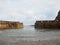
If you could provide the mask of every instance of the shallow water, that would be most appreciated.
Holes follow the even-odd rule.
[[[60,30],[58,29],[36,29],[32,26],[25,26],[24,28],[20,29],[10,29],[0,30],[0,40],[3,41],[9,42],[13,42],[26,41],[34,41],[43,40],[56,39],[60,38]]]

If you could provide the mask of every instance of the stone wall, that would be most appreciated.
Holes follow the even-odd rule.
[[[35,28],[60,28],[60,22],[50,21],[36,21],[35,26]]]
[[[23,28],[23,23],[17,22],[5,21],[0,21],[0,29],[5,29],[9,28],[7,29],[12,28]]]
[[[17,28],[22,28],[23,27],[23,23],[18,23],[20,22],[16,23],[17,24]]]
[[[35,26],[35,28],[60,28],[60,12],[59,10],[58,15],[55,20],[51,20],[43,21],[36,21]]]

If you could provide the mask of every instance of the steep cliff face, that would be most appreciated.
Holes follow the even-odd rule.
[[[17,22],[5,21],[0,21],[0,29],[5,29],[16,28],[23,28],[23,23]]]
[[[60,20],[60,11],[59,11],[57,16],[55,20]]]

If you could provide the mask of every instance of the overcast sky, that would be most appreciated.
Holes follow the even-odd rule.
[[[0,20],[5,20],[18,21],[23,22],[25,24],[34,24],[36,20],[54,20],[57,15],[58,10],[59,12],[60,6],[60,0],[0,0]]]

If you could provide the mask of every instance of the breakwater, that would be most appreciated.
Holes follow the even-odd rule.
[[[35,26],[35,28],[60,28],[60,12],[59,10],[58,15],[55,19],[56,20],[48,20],[46,21],[47,20],[41,21],[36,21]]]
[[[60,21],[59,23],[54,21],[36,21],[35,26],[35,28],[60,28]]]
[[[0,29],[4,29],[15,28],[23,28],[23,23],[11,21],[0,21]]]

